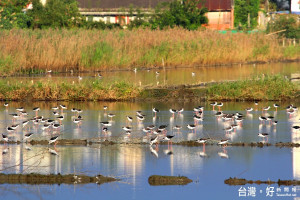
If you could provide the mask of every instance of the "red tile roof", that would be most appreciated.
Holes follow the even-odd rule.
[[[134,5],[135,7],[146,8],[154,8],[158,3],[165,2],[171,2],[174,0],[77,0],[80,8],[95,9],[95,8],[104,9],[112,9],[127,8],[131,5]],[[232,0],[203,0],[205,8],[206,7],[207,7],[209,11],[224,10],[231,10]],[[200,7],[204,5],[203,4],[198,6]]]
[[[79,8],[84,8],[93,9],[91,8],[110,9],[127,8],[131,5],[142,8],[154,8],[158,3],[163,2],[170,2],[173,0],[77,0],[79,4]]]
[[[204,6],[208,8],[209,11],[226,10],[231,10],[231,5],[232,7],[233,0],[206,0],[206,2],[204,1]],[[202,7],[203,5],[203,3],[201,6],[201,4],[197,7]]]

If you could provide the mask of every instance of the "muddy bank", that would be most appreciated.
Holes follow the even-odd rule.
[[[152,186],[169,185],[187,185],[187,184],[192,182],[192,180],[184,176],[167,176],[153,175],[148,178],[148,183]]]
[[[57,185],[64,184],[75,184],[73,183],[81,184],[85,184],[92,183],[101,184],[115,181],[119,181],[116,179],[111,177],[107,177],[100,175],[93,176],[79,175],[70,174],[66,175],[56,174],[45,175],[39,174],[0,174],[0,184],[59,184]]]
[[[280,142],[273,144],[269,143],[257,142],[246,143],[242,142],[239,142],[235,143],[228,143],[227,146],[247,147],[259,147],[261,148],[270,146],[281,147],[300,147],[300,144],[298,143],[286,143]],[[173,143],[175,145],[191,146],[189,147],[198,146],[203,146],[203,144],[201,144],[195,141],[181,141],[183,142]],[[216,143],[209,142],[204,145],[217,145],[217,143]]]
[[[109,140],[99,141],[100,140],[91,139],[66,139],[56,140],[58,141],[57,146],[67,146],[69,145],[84,146],[96,144],[109,145],[121,144],[142,145],[148,145],[148,143],[143,142],[138,138],[135,140],[124,143],[125,142],[121,142]],[[286,143],[280,142],[273,144],[269,143],[257,142],[246,143],[242,142],[239,142],[235,143],[228,143],[227,146],[240,147],[258,147],[260,148],[272,146],[278,147],[280,148],[285,147],[289,148],[300,147],[300,143]],[[180,142],[173,142],[173,145],[179,145],[191,147],[203,146],[203,144],[201,144],[195,141],[182,141]],[[32,140],[27,142],[30,144],[33,145],[48,145],[50,141],[46,140]],[[204,145],[209,146],[218,145],[218,141],[213,140],[207,143]],[[21,144],[21,142],[19,141],[9,141],[8,144]],[[161,145],[166,145],[169,143],[161,141],[163,142],[158,143]],[[4,144],[4,141],[0,141],[0,144]]]
[[[300,185],[300,181],[294,180],[280,180],[280,179],[277,181],[266,180],[268,181],[256,180],[257,181],[242,179],[237,178],[233,178],[229,177],[231,178],[225,180],[224,183],[230,185],[238,185],[255,184],[259,184],[257,185],[264,184],[269,184],[267,185],[275,184],[288,186],[293,185]]]
[[[203,101],[207,100],[206,94],[207,92],[207,88],[204,88],[204,84],[203,86],[193,85],[180,85],[176,86],[172,86],[157,88],[148,88],[141,90],[139,96],[134,100],[139,101],[189,101]]]

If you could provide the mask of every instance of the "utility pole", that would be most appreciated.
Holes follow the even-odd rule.
[[[250,19],[250,11],[248,14],[248,28],[252,27],[251,26]]]

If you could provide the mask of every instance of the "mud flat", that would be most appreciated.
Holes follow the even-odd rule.
[[[107,177],[100,175],[93,176],[79,175],[70,174],[66,175],[56,174],[45,175],[41,174],[2,174],[4,173],[0,174],[0,184],[75,184],[73,183],[81,184],[85,184],[92,183],[101,184],[115,181],[119,180],[111,177]]]
[[[229,177],[231,178],[225,180],[224,183],[230,185],[238,185],[255,184],[259,184],[257,185],[264,184],[269,184],[267,185],[275,184],[288,186],[291,185],[300,185],[300,181],[296,180],[281,180],[275,181],[267,180],[269,181],[255,180],[257,181],[243,179],[235,178],[237,177],[233,178]]]
[[[269,143],[257,142],[246,143],[242,142],[236,142],[234,143],[228,143],[227,146],[247,147],[260,147],[260,148],[272,146],[279,147],[289,147],[291,148],[296,147],[300,147],[300,144],[298,143],[286,143],[280,142],[273,144]],[[195,141],[181,141],[183,142],[173,143],[175,145],[191,146],[189,147],[198,146],[203,146],[203,144],[201,144]],[[204,145],[217,145],[217,143],[213,141],[214,142],[209,142]]]
[[[187,184],[192,182],[192,180],[184,176],[167,176],[153,175],[148,178],[148,183],[152,186],[170,185],[187,185]]]
[[[110,140],[98,141],[94,138],[91,139],[59,139],[57,145],[60,146],[67,146],[69,145],[84,146],[96,144],[110,145],[121,144],[142,145],[146,145],[149,143],[141,142],[140,138],[136,138],[135,140],[129,142],[125,142],[127,143]],[[274,144],[259,142],[243,143],[245,142],[236,142],[234,143],[228,143],[227,146],[242,147],[257,147],[261,148],[266,147],[273,146],[281,148],[283,147],[290,148],[300,147],[300,143],[296,143],[286,142],[288,143],[278,142]],[[191,147],[199,146],[203,146],[203,144],[201,144],[195,141],[183,141],[179,142],[173,142],[173,145],[179,145]],[[46,140],[32,140],[27,142],[30,144],[33,145],[48,145],[50,141]],[[211,140],[204,145],[210,146],[217,145],[218,141]],[[23,142],[19,141],[9,141],[8,144],[20,144]],[[158,143],[162,145],[167,145],[167,142],[162,141],[162,142]],[[0,144],[4,144],[4,141],[0,141]]]

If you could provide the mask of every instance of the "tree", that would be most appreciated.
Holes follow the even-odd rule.
[[[255,28],[256,27],[258,22],[257,21],[258,14],[260,1],[258,0],[235,0],[234,15],[234,24],[236,27],[242,25],[243,29],[244,28],[248,27],[248,15],[250,15],[250,26],[251,28]]]
[[[28,3],[28,0],[3,0],[1,1],[0,2],[0,28],[6,29],[19,28],[26,28],[30,25],[31,19],[23,10]]]
[[[278,33],[278,35],[283,36],[287,38],[294,38],[299,39],[300,37],[300,25],[298,24],[297,23],[297,15],[278,15],[276,18],[268,23],[267,30],[268,33],[274,32],[282,30],[286,30],[283,32]]]
[[[192,30],[196,29],[202,25],[208,23],[208,19],[203,15],[208,11],[207,8],[200,8],[196,7],[202,2],[199,0],[186,0],[178,1],[176,0],[170,3],[162,4],[161,7],[157,7],[153,16],[150,20],[151,27],[154,29],[158,28],[162,29],[166,27],[170,27],[172,28],[176,26],[180,26],[187,29]]]
[[[55,28],[69,28],[74,27],[81,23],[82,23],[83,18],[80,14],[78,8],[77,1],[75,0],[48,0],[45,6],[42,5],[39,0],[34,0],[32,1],[33,5],[33,9],[27,13],[27,14],[33,18],[33,27],[36,28],[44,28],[48,27]]]

